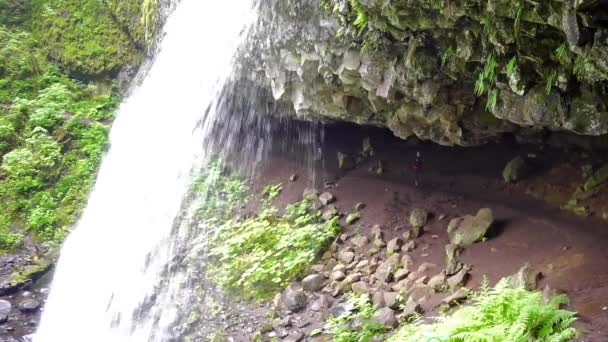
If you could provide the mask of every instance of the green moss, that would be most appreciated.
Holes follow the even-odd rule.
[[[590,177],[586,180],[583,186],[584,191],[589,191],[594,189],[608,182],[608,163],[598,170]]]
[[[32,29],[35,36],[49,56],[70,74],[84,77],[106,75],[115,75],[124,65],[137,64],[141,61],[142,53],[135,47],[136,43],[115,20],[111,11],[102,0],[32,0]]]
[[[10,278],[9,282],[11,286],[18,286],[34,280],[46,272],[47,272],[51,265],[48,261],[38,261],[38,262],[30,266],[25,267],[21,269],[14,271]]]

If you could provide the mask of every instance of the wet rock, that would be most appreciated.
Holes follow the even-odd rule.
[[[442,300],[442,304],[449,305],[453,305],[458,304],[462,302],[467,299],[467,295],[465,290],[462,288]]]
[[[362,249],[363,248],[369,243],[369,239],[366,236],[362,235],[357,235],[351,239],[350,242],[357,247]]]
[[[379,308],[385,307],[386,305],[384,298],[384,291],[379,290],[375,292],[374,292],[372,296],[372,301],[374,308],[378,309]]]
[[[407,254],[404,254],[401,258],[400,263],[403,268],[408,269],[412,266],[413,262],[412,258]]]
[[[519,181],[525,178],[529,172],[529,168],[527,163],[523,157],[519,156],[509,162],[505,167],[502,174],[503,178],[506,183],[514,183]]]
[[[12,307],[12,305],[9,301],[5,300],[0,300],[0,314],[7,313],[7,314],[11,311]]]
[[[428,213],[425,209],[415,208],[410,215],[409,222],[412,228],[413,227],[421,228],[426,225],[428,218]]]
[[[351,224],[353,224],[360,220],[360,214],[359,212],[356,212],[349,214],[346,219],[346,223],[350,225]]]
[[[352,284],[359,282],[361,278],[361,274],[357,273],[354,274],[351,274],[347,275],[343,281],[339,284],[336,290],[338,295],[339,294],[344,294],[349,292],[352,291]]]
[[[366,205],[363,203],[359,202],[355,204],[354,209],[354,210],[358,212],[359,211],[363,210],[364,209]]]
[[[325,206],[335,201],[335,199],[334,195],[329,192],[323,192],[319,197],[319,201]]]
[[[293,289],[290,287],[286,289],[283,295],[282,301],[286,309],[293,312],[297,312],[303,310],[306,306],[307,299],[306,294],[302,291]]]
[[[330,308],[331,302],[327,296],[322,294],[319,298],[312,303],[310,308],[312,311],[319,312],[324,312]]]
[[[433,269],[437,267],[437,265],[427,262],[423,262],[419,267],[417,271],[421,273],[424,272],[429,271],[427,270]]]
[[[32,298],[28,298],[21,300],[17,305],[20,311],[24,313],[31,313],[35,312],[40,308],[41,304],[40,302]]]
[[[399,309],[401,303],[402,303],[403,299],[399,293],[395,292],[384,292],[383,294],[385,306],[394,310]]]
[[[0,313],[0,325],[4,324],[4,323],[8,322],[9,318],[9,314],[7,313]]]
[[[476,216],[467,215],[463,217],[454,219],[448,224],[448,234],[451,244],[466,247],[483,239],[493,222],[494,218],[492,210],[486,208],[480,209]]]
[[[468,273],[468,269],[464,268],[454,275],[448,278],[447,283],[449,287],[452,291],[456,290],[457,288],[465,285],[469,275]]]
[[[339,270],[337,271],[333,271],[330,275],[330,280],[335,281],[342,281],[346,276],[344,272]]]
[[[395,312],[391,309],[386,307],[379,309],[374,315],[371,320],[372,323],[378,323],[384,326],[394,328],[398,324],[397,320],[395,316]]]
[[[355,310],[355,305],[351,301],[347,301],[345,302],[339,303],[335,305],[332,309],[332,315],[335,317],[339,317],[345,314],[347,314]]]
[[[403,246],[403,241],[399,238],[394,238],[387,243],[387,252],[390,254],[396,253],[400,251],[402,244]]]
[[[311,274],[303,279],[302,282],[302,287],[304,291],[312,292],[319,291],[323,286],[324,282],[324,278],[322,275],[318,274]]]
[[[384,262],[384,263],[380,264],[375,274],[376,279],[384,283],[388,283],[392,282],[394,278],[394,274],[396,269],[396,265]]]
[[[322,215],[322,219],[326,221],[328,221],[335,217],[339,215],[339,213],[337,209],[334,205],[329,205],[323,210]]]
[[[412,289],[409,294],[410,295],[410,299],[419,303],[426,301],[426,299],[434,293],[433,289],[430,286],[422,284],[416,284]]]
[[[541,276],[540,272],[532,268],[530,264],[526,263],[518,272],[510,277],[512,286],[516,288],[522,287],[530,291],[537,289],[538,283]]]
[[[301,341],[304,337],[304,335],[302,332],[298,331],[294,332],[293,332],[287,336],[284,340],[286,342],[297,342]]]
[[[296,182],[298,178],[299,177],[295,174],[292,174],[289,178],[290,182]]]
[[[458,259],[462,250],[458,245],[453,244],[449,244],[445,246],[446,254],[446,275],[450,276],[455,274],[462,269],[463,265]]]
[[[313,201],[318,199],[318,192],[316,189],[308,188],[303,191],[303,196],[302,194],[303,199],[309,200]]]

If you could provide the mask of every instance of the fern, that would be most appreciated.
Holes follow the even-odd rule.
[[[368,21],[368,16],[366,12],[363,8],[359,0],[350,0],[350,4],[356,15],[356,18],[353,24],[358,28],[358,35],[360,36],[367,27]]]
[[[453,48],[449,46],[443,54],[441,59],[442,63],[441,62],[442,67],[446,67],[444,66],[455,57],[455,52]]]
[[[512,77],[514,74],[518,66],[517,56],[513,56],[509,61],[506,66],[506,72],[509,77]]]
[[[547,79],[546,86],[546,93],[548,96],[551,92],[552,88],[555,83],[557,76],[557,72],[556,70],[552,70],[549,75]]]
[[[575,336],[576,331],[569,326],[575,321],[575,313],[560,309],[560,306],[567,302],[567,298],[563,296],[554,297],[548,304],[544,304],[542,292],[530,292],[522,288],[512,288],[508,279],[503,279],[491,290],[484,281],[481,289],[472,295],[471,305],[462,307],[448,316],[440,316],[434,324],[425,324],[419,320],[402,328],[388,341],[399,342],[469,342],[473,341],[492,342],[512,341],[563,342],[568,341]]]
[[[521,26],[522,16],[523,18],[524,8],[523,3],[520,3],[517,9],[517,10],[514,23],[514,34],[517,39],[518,39]]]

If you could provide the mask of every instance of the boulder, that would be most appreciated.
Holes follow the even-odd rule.
[[[528,175],[529,171],[529,167],[525,159],[519,156],[508,162],[504,169],[502,174],[503,178],[506,183],[514,183],[519,181],[523,179]]]
[[[458,259],[462,250],[460,246],[453,244],[449,244],[445,246],[446,254],[446,275],[450,276],[455,274],[462,269],[463,265]]]
[[[308,188],[303,191],[303,196],[302,194],[303,199],[307,200],[311,200],[311,201],[319,199],[318,198],[318,192],[316,189],[310,188]]]
[[[323,192],[319,197],[319,201],[325,206],[335,201],[335,198],[333,194],[329,192]]]
[[[350,301],[345,301],[347,302],[342,302],[337,304],[333,306],[332,311],[332,315],[335,317],[339,317],[343,315],[347,314],[355,310],[355,305],[354,303]]]
[[[33,313],[37,311],[41,307],[41,303],[38,301],[32,298],[27,298],[22,300],[18,303],[18,307],[21,312],[26,313]]]
[[[339,270],[337,271],[335,271],[331,272],[330,277],[329,275],[330,280],[335,281],[342,281],[346,276],[344,272]]]
[[[346,264],[347,264],[351,263],[354,259],[355,257],[355,253],[351,250],[347,250],[341,250],[338,254],[338,259]]]
[[[460,303],[467,299],[467,295],[465,290],[461,288],[457,291],[442,300],[442,304],[449,305],[459,304]]]
[[[363,294],[365,295],[370,293],[370,289],[368,284],[366,282],[362,281],[359,281],[352,284],[352,289],[353,293],[358,294]]]
[[[406,279],[410,272],[408,269],[404,268],[401,268],[397,270],[394,275],[394,281],[396,281],[398,282],[404,279]]]
[[[427,222],[428,218],[428,213],[425,209],[415,208],[410,215],[409,222],[411,226],[411,227],[415,227],[420,228],[425,226]]]
[[[4,324],[4,323],[8,322],[9,318],[9,314],[7,313],[0,313],[0,325]]]
[[[537,290],[538,282],[541,277],[541,273],[537,270],[533,269],[529,263],[527,263],[519,269],[518,272],[510,277],[511,283],[513,287],[517,288],[522,287],[530,291]]]
[[[394,328],[398,324],[397,320],[395,316],[395,312],[391,309],[387,307],[385,307],[376,311],[374,315],[371,319],[371,323],[378,323],[386,327]]]
[[[303,310],[306,306],[307,299],[306,294],[302,291],[298,290],[288,287],[285,291],[282,297],[282,301],[284,305],[285,309],[293,312],[297,312]]]
[[[464,268],[462,270],[447,279],[447,283],[449,287],[452,291],[456,290],[457,288],[465,285],[467,280],[468,280],[469,275],[468,273],[468,269]]]
[[[384,292],[380,290],[379,290],[375,292],[372,297],[372,302],[374,306],[374,308],[378,309],[379,308],[385,307],[386,305],[384,298]]]
[[[492,210],[485,208],[479,210],[476,216],[467,215],[463,217],[454,219],[448,224],[448,234],[451,245],[452,244],[463,247],[467,247],[483,239],[493,222],[494,218]]]
[[[324,312],[328,309],[331,304],[331,300],[329,299],[332,298],[325,295],[320,295],[319,298],[312,303],[310,308],[312,311],[319,312]]]
[[[12,305],[9,301],[5,300],[0,300],[0,314],[7,314],[11,311],[12,307]]]
[[[395,310],[398,309],[402,301],[402,298],[399,293],[395,292],[384,292],[384,300],[385,306]]]
[[[303,279],[302,282],[302,287],[304,291],[315,292],[315,291],[319,291],[323,286],[324,282],[324,278],[322,275],[318,274],[311,274]]]
[[[427,285],[431,287],[436,292],[444,292],[446,289],[447,278],[445,274],[442,272],[434,276],[428,281]]]
[[[371,230],[372,234],[372,236],[376,239],[380,238],[381,240],[383,236],[383,235],[382,231],[381,226],[376,224],[376,225],[373,226]]]
[[[394,238],[387,243],[387,251],[390,255],[391,254],[399,252],[403,243],[403,241],[399,238]]]
[[[403,308],[403,311],[401,317],[408,318],[415,315],[421,314],[423,311],[421,307],[418,303],[413,300],[409,300],[405,305]]]
[[[407,253],[412,251],[416,248],[416,244],[415,241],[409,241],[403,245],[401,249],[403,252]]]
[[[417,301],[415,302],[421,303],[423,302],[430,296],[434,293],[433,289],[429,286],[424,284],[416,284],[411,290],[409,294],[410,296],[410,300]]]

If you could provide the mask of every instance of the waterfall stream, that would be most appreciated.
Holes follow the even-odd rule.
[[[172,256],[171,239],[179,216],[188,212],[184,210],[184,200],[192,180],[192,172],[204,162],[206,149],[203,144],[212,124],[199,124],[202,117],[212,122],[217,114],[212,105],[231,71],[233,56],[255,16],[251,0],[230,0],[216,1],[182,0],[165,25],[165,34],[159,52],[151,64],[141,82],[121,105],[111,131],[111,147],[102,164],[96,184],[83,215],[63,247],[40,325],[33,339],[37,342],[78,342],[163,341],[176,340],[172,328],[179,315],[179,305],[174,293],[160,299],[156,287]],[[148,314],[135,314],[151,297],[156,299]]]

